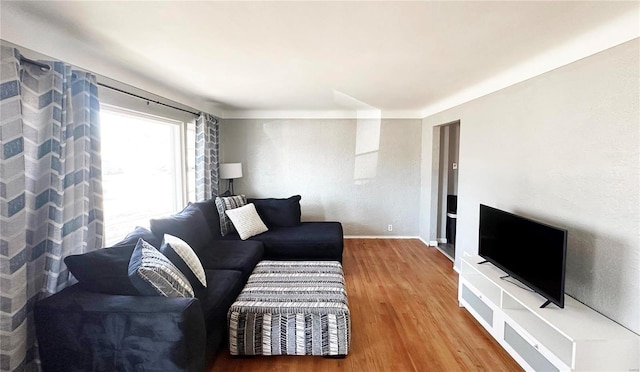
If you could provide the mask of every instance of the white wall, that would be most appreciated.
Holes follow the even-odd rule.
[[[416,236],[418,229],[420,178],[421,121],[417,119],[380,120],[332,119],[298,119],[276,120],[265,119],[249,120],[238,119],[221,121],[221,162],[242,162],[244,175],[233,183],[235,192],[254,197],[286,197],[296,194],[301,194],[302,220],[333,220],[342,222],[345,235],[373,235]],[[393,232],[386,231],[389,224],[393,225]],[[226,190],[226,182],[222,180],[222,188]]]
[[[518,84],[424,119],[422,136],[421,215],[420,235],[425,239],[429,238],[431,191],[433,126],[457,120],[461,121],[456,259],[457,267],[464,252],[477,253],[479,204],[483,203],[565,228],[569,230],[566,285],[567,293],[634,331],[640,333],[640,59],[639,38]]]

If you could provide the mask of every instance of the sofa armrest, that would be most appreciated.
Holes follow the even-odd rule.
[[[203,371],[205,367],[206,330],[201,307],[196,298],[171,298],[147,296],[120,296],[89,292],[75,285],[35,304],[34,315],[43,371],[118,370],[170,371]]]

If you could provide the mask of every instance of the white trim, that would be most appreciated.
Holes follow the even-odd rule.
[[[428,105],[421,110],[422,117],[427,117],[481,97],[558,68],[613,47],[640,37],[640,30],[638,26],[638,11],[630,11],[614,20],[563,44],[542,53],[537,56],[461,91],[438,102]]]
[[[360,119],[364,118],[401,119],[422,119],[423,117],[420,110],[381,111],[376,114],[368,114],[360,110],[336,110],[316,111],[294,110],[225,110],[222,119]]]
[[[120,115],[133,117],[137,119],[141,119],[147,121],[155,123],[159,122],[166,125],[174,125],[181,126],[184,122],[180,120],[158,115],[124,107],[116,105],[101,102],[100,105],[101,110],[108,111],[115,114]]]
[[[429,247],[430,245],[431,247],[430,243],[421,237],[418,237],[419,240],[424,244]]]
[[[415,239],[422,240],[420,237],[416,236],[395,236],[373,235],[346,235],[345,234],[344,239]]]
[[[182,197],[182,207],[186,206],[188,202],[189,189],[188,174],[189,170],[188,159],[189,153],[188,155],[187,132],[188,130],[186,122],[182,122],[180,126],[180,165]],[[193,185],[193,186],[195,190],[195,185]]]

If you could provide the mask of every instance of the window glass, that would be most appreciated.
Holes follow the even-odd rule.
[[[184,201],[185,170],[181,134],[184,124],[178,121],[111,107],[101,109],[102,154],[105,231],[105,245],[109,246],[120,240],[137,226],[149,227],[149,219],[169,215],[182,209]]]

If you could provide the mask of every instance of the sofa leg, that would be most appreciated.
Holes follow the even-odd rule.
[[[327,359],[345,359],[346,357],[346,355],[324,355],[323,357]]]

